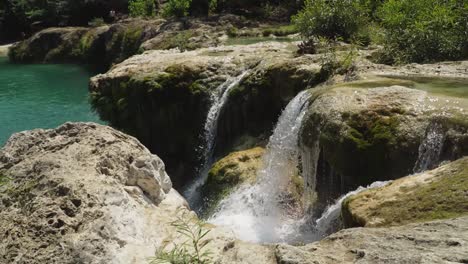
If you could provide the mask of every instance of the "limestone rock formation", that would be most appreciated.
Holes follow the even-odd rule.
[[[345,226],[350,227],[358,226],[371,227],[389,226],[447,218],[452,218],[468,214],[468,196],[465,194],[468,189],[468,157],[466,157],[438,168],[434,170],[406,177],[395,181],[383,187],[364,191],[345,200],[343,204],[342,213]]]
[[[298,247],[286,245],[280,245],[276,247],[277,264],[299,264],[370,263],[464,263],[468,258],[468,253],[466,249],[468,244],[468,216],[454,219],[424,223],[413,224],[389,228],[360,228],[346,229],[330,236],[321,241]]]
[[[307,57],[294,58],[294,44],[280,43],[262,43],[248,46],[229,46],[201,49],[181,53],[175,50],[167,51],[149,51],[133,57],[114,67],[107,73],[95,76],[90,83],[90,88],[92,103],[102,119],[110,122],[110,124],[135,136],[153,152],[159,155],[166,163],[175,185],[180,186],[189,181],[194,174],[193,169],[200,163],[193,147],[203,144],[200,138],[211,102],[212,93],[232,77],[238,76],[247,70],[247,74],[240,82],[238,86],[231,90],[228,101],[220,113],[217,146],[225,147],[216,153],[227,153],[237,139],[246,135],[256,137],[261,134],[270,133],[280,113],[289,100],[299,91],[317,83],[321,80],[320,67],[313,58]]]
[[[303,169],[306,182],[310,189],[318,191],[319,203],[325,203],[360,186],[366,186],[376,181],[383,181],[402,177],[424,169],[432,169],[442,161],[456,159],[468,154],[468,122],[466,124],[468,104],[467,98],[452,97],[409,88],[411,81],[401,80],[374,80],[354,83],[347,83],[312,91],[312,101],[304,122],[300,138],[300,144],[303,149]]]
[[[158,32],[159,26],[165,21],[161,20],[152,20],[128,19],[112,25],[108,25],[92,28],[80,28],[76,27],[58,28],[51,28],[38,32],[30,38],[13,46],[9,55],[11,60],[17,62],[63,62],[86,63],[91,64],[101,70],[106,70],[114,63],[120,62],[137,53],[142,43],[147,40],[155,36]]]
[[[182,217],[190,224],[197,221],[196,215],[187,208],[187,203],[171,186],[170,180],[164,170],[164,164],[135,139],[111,128],[91,123],[67,123],[55,129],[26,131],[13,135],[0,153],[0,263],[126,263],[145,263],[155,254],[155,250],[186,241],[171,223]],[[353,263],[357,262],[366,263],[384,262],[388,263],[441,262],[465,262],[468,257],[468,217],[462,217],[432,222],[420,223],[388,228],[354,228],[343,230],[321,241],[303,246],[281,245],[257,245],[236,240],[232,233],[220,227],[206,226],[210,231],[205,241],[213,263],[226,264],[262,264]],[[466,169],[466,158],[458,162],[460,167]],[[443,166],[440,170],[451,170]]]
[[[165,171],[163,162],[133,138],[110,128],[90,123],[67,123],[56,129],[27,131],[13,135],[0,152],[0,173],[2,177],[2,183],[0,187],[0,263],[140,263],[150,256],[154,254],[154,248],[164,240],[164,223],[171,222],[170,215],[176,213],[178,207],[185,207],[186,203],[171,187],[171,182]],[[171,213],[163,212],[169,208]]]

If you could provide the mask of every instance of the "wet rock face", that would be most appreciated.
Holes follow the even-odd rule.
[[[294,59],[291,44],[271,43],[265,43],[246,46],[231,46],[202,49],[180,53],[176,51],[149,51],[133,57],[114,67],[107,73],[92,78],[90,85],[92,103],[103,120],[110,121],[111,125],[135,136],[154,153],[158,154],[165,162],[176,186],[183,186],[195,176],[195,170],[200,163],[200,154],[196,150],[203,142],[202,134],[208,111],[211,104],[211,94],[227,80],[248,71],[247,75],[230,93],[226,105],[221,109],[216,154],[221,156],[229,152],[236,141],[243,136],[257,136],[270,133],[283,108],[296,92],[316,83],[319,78],[319,68],[313,60],[307,57]]]
[[[367,190],[346,199],[343,204],[342,213],[345,226],[350,227],[360,226],[369,227],[394,226],[417,222],[421,222],[439,219],[458,217],[468,214],[468,197],[464,194],[468,188],[468,156],[459,160],[455,161],[433,170],[400,179],[380,188]]]
[[[360,186],[366,186],[376,181],[382,181],[399,178],[413,173],[418,160],[432,153],[421,151],[421,145],[427,137],[429,130],[436,124],[443,132],[440,152],[431,166],[437,166],[441,160],[453,160],[467,154],[466,150],[460,142],[464,142],[468,134],[468,124],[460,121],[460,117],[467,114],[454,102],[447,105],[442,114],[435,102],[448,100],[447,98],[400,86],[383,87],[366,89],[343,85],[342,87],[318,90],[306,116],[300,139],[305,158],[303,162],[306,182],[309,188],[317,191],[319,203],[324,203]],[[463,100],[452,98],[451,100]]]
[[[171,181],[165,171],[163,162],[149,151],[135,139],[108,127],[90,123],[68,123],[56,129],[21,132],[12,136],[0,153],[0,257],[0,262],[5,263],[131,263],[152,255],[160,237],[164,234],[153,221],[164,222],[161,217],[157,218],[158,207],[166,197],[173,197]],[[141,251],[135,252],[134,247],[138,247]]]

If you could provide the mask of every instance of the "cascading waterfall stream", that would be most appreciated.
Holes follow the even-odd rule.
[[[327,207],[320,218],[315,221],[315,227],[316,231],[313,237],[306,239],[310,241],[315,241],[323,238],[328,235],[332,234],[340,229],[342,225],[341,218],[341,210],[342,204],[344,200],[351,196],[359,193],[365,190],[382,187],[392,182],[390,181],[378,181],[366,187],[360,187],[354,191],[348,193],[337,199],[335,203]]]
[[[441,125],[436,123],[431,123],[428,127],[426,132],[426,136],[422,142],[419,148],[419,152],[418,159],[413,170],[415,173],[422,172],[426,170],[431,169],[436,167],[440,161],[440,155],[442,151],[444,142],[445,134]]]
[[[283,112],[271,137],[265,154],[263,158],[263,169],[259,172],[257,184],[241,187],[221,202],[216,213],[207,221],[213,224],[230,227],[234,230],[240,239],[255,242],[281,242],[288,241],[297,234],[294,228],[296,219],[288,213],[286,209],[281,206],[281,195],[287,187],[291,175],[298,172],[298,162],[299,158],[298,137],[303,118],[306,113],[303,109],[307,108],[310,95],[309,91],[303,91],[290,102]]]
[[[201,202],[201,198],[197,190],[200,187],[204,184],[207,178],[209,169],[213,161],[213,154],[216,143],[217,131],[220,114],[229,96],[229,92],[241,82],[250,71],[247,70],[237,76],[228,78],[223,84],[219,85],[212,94],[211,97],[212,104],[209,110],[204,126],[204,131],[203,135],[204,139],[204,143],[202,155],[203,161],[202,165],[198,168],[197,178],[188,187],[183,193],[185,197],[190,204],[192,208],[196,210],[199,206]]]

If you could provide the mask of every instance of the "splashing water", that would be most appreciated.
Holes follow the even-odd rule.
[[[422,142],[419,148],[419,154],[418,159],[413,170],[415,173],[422,172],[426,170],[435,168],[440,161],[440,155],[442,151],[445,137],[445,134],[441,125],[436,123],[432,123],[428,126],[425,139]]]
[[[338,231],[342,226],[341,217],[341,210],[342,204],[344,200],[351,196],[359,193],[365,190],[382,187],[392,182],[390,181],[378,181],[366,187],[360,187],[354,191],[348,193],[337,199],[334,204],[327,207],[320,218],[316,220],[315,225],[316,232],[315,232],[313,240],[315,241],[320,239],[326,236]]]
[[[230,91],[239,84],[250,71],[248,70],[237,76],[229,78],[212,93],[211,98],[212,103],[207,116],[204,127],[204,145],[202,155],[203,159],[203,163],[198,170],[198,176],[192,184],[183,192],[185,197],[195,211],[201,202],[201,197],[197,191],[197,189],[203,185],[207,178],[209,169],[213,161],[212,159],[216,141],[218,124],[220,114],[228,98]]]
[[[263,169],[259,171],[258,182],[251,186],[244,186],[235,191],[219,204],[218,211],[207,221],[214,224],[232,228],[239,238],[247,241],[258,242],[282,242],[289,241],[298,234],[294,228],[297,220],[294,216],[290,215],[281,203],[281,197],[287,187],[291,175],[297,174],[299,157],[298,138],[300,127],[307,108],[310,95],[308,91],[303,91],[290,102],[283,112],[271,137],[265,154],[263,158]]]

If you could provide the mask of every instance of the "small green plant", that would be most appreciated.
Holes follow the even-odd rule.
[[[164,6],[162,12],[163,17],[184,17],[188,16],[190,7],[192,2],[192,0],[169,0]]]
[[[336,41],[325,38],[319,38],[318,45],[321,49],[322,56],[320,58],[321,72],[322,78],[328,78],[337,74],[349,76],[355,69],[355,61],[358,55],[357,46],[356,44],[352,44],[348,51],[339,53],[336,49],[337,45]]]
[[[228,36],[232,38],[237,37],[239,36],[239,32],[238,28],[237,28],[233,26],[232,26],[228,28],[227,28],[226,32]]]
[[[205,249],[210,241],[205,239],[205,238],[211,230],[205,228],[205,225],[202,221],[198,220],[194,223],[190,223],[190,217],[183,213],[177,220],[172,223],[181,238],[186,240],[180,244],[173,244],[173,248],[167,252],[166,247],[158,249],[154,258],[150,259],[150,264],[208,264],[212,263],[210,258],[211,252]]]
[[[156,12],[156,6],[154,0],[130,0],[128,6],[130,16],[135,17],[151,17],[155,16]]]

